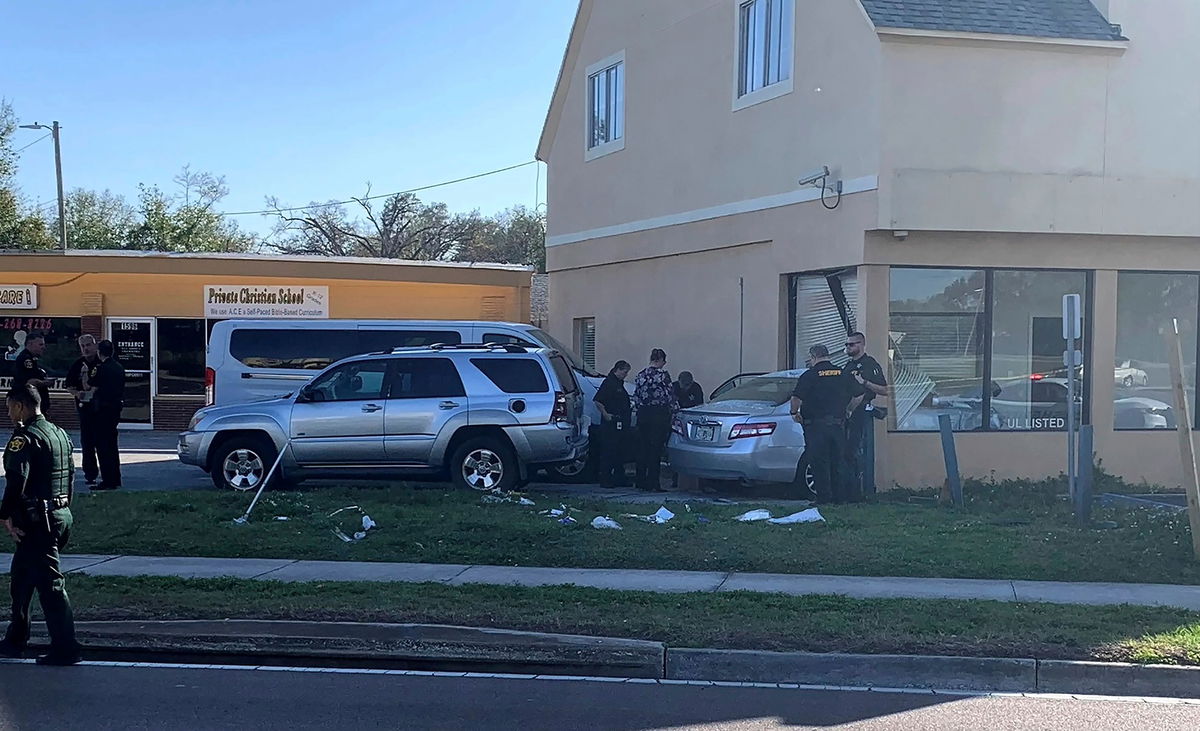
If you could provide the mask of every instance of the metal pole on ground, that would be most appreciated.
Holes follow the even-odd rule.
[[[949,414],[942,414],[938,417],[947,477],[953,504],[958,507],[962,507],[964,503],[963,490]]]
[[[1194,555],[1200,561],[1200,482],[1197,471],[1197,459],[1193,435],[1193,425],[1191,407],[1183,380],[1184,368],[1183,355],[1178,320],[1173,320],[1166,334],[1169,355],[1171,380],[1175,403],[1175,410],[1182,463],[1182,483],[1186,492]]]
[[[271,478],[275,473],[281,463],[283,456],[290,447],[290,437],[285,443],[284,448],[280,450],[272,466],[265,476],[255,496],[245,512],[241,517],[234,520],[234,523],[243,525],[247,523],[252,512],[260,498]]]
[[[1090,520],[1092,505],[1094,462],[1094,435],[1093,426],[1089,424],[1080,427],[1080,432],[1078,456],[1078,498],[1075,504],[1075,512],[1077,520],[1080,525],[1087,525]]]

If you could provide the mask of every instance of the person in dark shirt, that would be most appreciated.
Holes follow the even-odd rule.
[[[48,413],[50,402],[48,378],[48,373],[40,364],[39,360],[45,352],[46,346],[45,336],[40,333],[32,333],[27,336],[24,349],[16,356],[14,373],[12,379],[12,387],[17,388],[23,388],[27,383],[31,383],[37,388],[42,404],[41,408],[43,415]]]
[[[863,398],[847,420],[846,475],[850,490],[850,499],[854,501],[862,500],[865,491],[873,491],[874,485],[863,485],[863,467],[866,456],[863,451],[867,429],[872,428],[876,412],[873,402],[878,396],[887,396],[888,389],[882,366],[871,356],[866,353],[865,336],[860,332],[853,332],[846,339],[846,351],[851,360],[843,367],[843,372],[851,376],[863,389]]]
[[[703,405],[705,401],[703,388],[695,381],[692,373],[688,371],[680,371],[678,380],[673,384],[679,409],[685,409]]]
[[[96,426],[95,411],[92,407],[91,401],[95,392],[94,387],[100,364],[96,338],[88,333],[79,337],[77,342],[82,356],[74,362],[68,371],[65,379],[67,390],[74,396],[80,427],[80,438],[82,454],[82,465],[86,483],[90,486],[97,481],[99,474],[96,446]]]
[[[826,346],[818,344],[811,347],[807,370],[799,378],[791,399],[790,413],[795,420],[803,425],[806,449],[805,453],[813,472],[817,501],[821,503],[841,503],[849,500],[848,491],[843,472],[844,454],[846,437],[845,426],[846,416],[861,402],[863,389],[852,376],[843,372],[829,361],[829,352]]]
[[[632,367],[628,362],[621,360],[616,363],[600,387],[594,399],[602,421],[595,430],[594,459],[597,468],[599,484],[603,487],[628,487],[625,468],[627,457],[632,410],[630,398],[624,383]]]
[[[95,389],[92,399],[95,417],[96,433],[96,445],[101,481],[93,490],[113,490],[121,487],[121,476],[118,431],[123,405],[123,396],[125,385],[125,370],[114,357],[115,349],[112,341],[104,340],[98,344],[98,353],[101,363],[97,370]]]

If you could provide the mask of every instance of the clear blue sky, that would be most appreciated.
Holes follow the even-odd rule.
[[[166,187],[182,165],[226,176],[231,195],[221,204],[222,211],[261,210],[266,194],[292,205],[360,195],[369,181],[375,193],[392,192],[532,160],[576,6],[573,0],[238,0],[66,0],[62,2],[4,2],[4,39],[0,47],[0,95],[10,100],[23,123],[61,121],[66,187],[109,189],[135,199],[139,181]],[[424,200],[443,200],[454,210],[497,211],[515,204],[534,205],[537,165],[520,170],[421,194]],[[52,147],[48,139],[24,151],[17,183],[34,202],[50,202],[55,196]],[[263,232],[270,222],[258,216],[238,218],[244,227]],[[20,129],[17,148],[43,133]]]

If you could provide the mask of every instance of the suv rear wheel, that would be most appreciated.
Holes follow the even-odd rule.
[[[496,489],[507,491],[514,489],[519,483],[519,467],[516,455],[510,447],[499,439],[487,437],[480,437],[466,440],[454,452],[451,459],[450,470],[452,481],[461,486],[481,491],[488,491]]]
[[[210,474],[215,487],[224,490],[249,491],[258,489],[267,475],[277,456],[277,451],[273,443],[265,436],[246,435],[233,437],[223,442],[215,451],[212,457]]]

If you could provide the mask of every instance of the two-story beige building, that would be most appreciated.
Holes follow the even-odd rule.
[[[592,347],[601,370],[620,357],[640,364],[653,346],[668,349],[672,370],[689,369],[708,390],[738,372],[760,372],[801,365],[808,347],[818,341],[840,349],[847,331],[860,328],[897,385],[889,421],[877,423],[879,486],[940,484],[944,476],[936,427],[939,414],[951,415],[964,474],[1039,477],[1065,470],[1067,404],[1061,314],[1063,294],[1081,294],[1085,318],[1083,411],[1106,469],[1131,479],[1178,485],[1180,465],[1163,333],[1176,318],[1184,331],[1187,388],[1195,396],[1196,323],[1200,316],[1200,2],[1192,0],[732,0],[582,0],[537,153],[549,169],[549,253],[551,328],[559,338]]]

